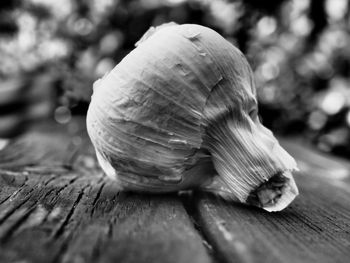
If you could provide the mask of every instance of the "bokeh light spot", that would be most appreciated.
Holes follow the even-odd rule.
[[[56,121],[57,122],[61,124],[65,124],[69,122],[70,121],[72,116],[71,117],[71,112],[69,108],[65,106],[60,106],[58,107],[57,107],[54,113],[54,117]]]
[[[291,28],[294,33],[295,34],[301,36],[305,36],[309,34],[313,26],[312,22],[308,19],[306,15],[302,15],[296,19],[291,23]]]
[[[0,151],[6,147],[8,145],[9,141],[8,139],[1,139],[0,137]]]
[[[101,39],[100,44],[100,52],[103,54],[109,54],[119,49],[123,43],[123,34],[119,31],[113,31],[113,32],[106,35]]]
[[[272,85],[266,85],[258,90],[259,94],[259,99],[261,102],[268,103],[274,103],[276,98],[276,86]]]
[[[327,116],[322,112],[318,111],[313,111],[310,115],[308,119],[308,123],[310,128],[316,130],[318,130],[322,128],[325,124],[327,120]]]
[[[261,75],[263,79],[267,81],[270,80],[275,79],[279,74],[279,70],[280,72],[278,65],[276,65],[272,63],[264,63],[260,68]]]
[[[348,4],[348,0],[327,0],[325,4],[325,8],[327,13],[330,18],[334,20],[338,20],[344,17],[347,11]]]
[[[346,102],[344,97],[343,94],[337,91],[331,91],[327,93],[321,102],[321,105],[320,105],[324,112],[325,112],[330,115],[333,115],[337,113],[344,107],[345,103]]]
[[[274,18],[270,17],[264,17],[258,22],[257,27],[258,34],[262,37],[265,37],[270,35],[276,31],[277,25],[276,21]]]
[[[86,35],[90,34],[93,28],[91,21],[85,18],[81,18],[74,21],[73,26],[73,30],[78,34],[82,35]]]
[[[96,76],[99,77],[103,76],[104,75],[108,72],[112,70],[115,65],[115,63],[113,59],[109,58],[105,58],[100,61],[99,62],[96,67],[95,72]]]

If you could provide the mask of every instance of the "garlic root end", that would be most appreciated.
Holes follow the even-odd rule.
[[[257,188],[256,190],[252,191],[247,200],[247,203],[260,207],[269,212],[281,211],[289,205],[295,198],[299,194],[298,189],[290,171],[284,171],[286,172],[276,174],[267,181]]]

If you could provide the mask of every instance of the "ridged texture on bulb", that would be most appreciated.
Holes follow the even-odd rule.
[[[184,27],[174,26],[172,30],[160,30],[161,32],[152,35],[124,58],[111,72],[95,84],[92,99],[87,117],[88,131],[103,167],[107,167],[109,162],[116,172],[111,169],[104,169],[109,176],[115,178],[116,173],[123,187],[136,190],[164,192],[178,190],[179,186],[183,187],[189,183],[184,175],[196,162],[203,162],[203,156],[210,160],[200,149],[203,142],[204,129],[203,124],[203,109],[212,88],[223,78],[213,59],[205,52],[198,36],[198,31],[192,32],[191,27]]]
[[[235,200],[260,206],[270,211],[282,209],[290,203],[298,193],[292,177],[287,172],[296,169],[295,161],[281,148],[271,132],[261,125],[256,113],[257,103],[252,71],[242,53],[221,36],[211,29],[196,25],[180,25],[172,24],[152,29],[137,43],[137,47],[131,52],[109,73],[95,83],[93,95],[87,116],[87,129],[95,148],[100,165],[108,176],[117,180],[122,189],[149,192],[167,192],[193,188],[201,188],[215,193],[227,199]],[[281,174],[283,178],[292,178],[278,181],[274,179],[276,174]]]
[[[270,146],[265,142],[263,137],[265,128],[260,125],[255,125],[244,127],[241,122],[236,122],[232,119],[223,119],[221,124],[213,126],[210,130],[209,136],[210,150],[215,167],[222,181],[227,185],[229,190],[233,195],[226,195],[225,198],[229,199],[233,196],[245,204],[248,198],[254,190],[270,180],[274,176],[280,174],[284,176],[285,172],[297,170],[296,164],[293,158],[289,156],[276,140],[270,142]],[[275,212],[275,207],[285,207],[298,195],[298,191],[296,187],[292,176],[287,175],[289,179],[281,187],[281,196],[287,196],[288,198],[282,198],[271,203],[266,204],[257,202],[253,204],[267,209]]]

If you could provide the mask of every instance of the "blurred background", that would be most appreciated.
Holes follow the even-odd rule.
[[[264,124],[278,134],[296,136],[326,152],[349,157],[350,151],[350,6],[347,0],[272,0],[268,1],[254,0],[239,1],[209,0],[62,0],[58,1],[46,0],[0,1],[0,133],[1,137],[12,137],[20,133],[34,120],[52,118],[58,123],[67,124],[74,115],[85,115],[92,91],[92,83],[111,69],[133,48],[135,43],[149,27],[172,21],[179,23],[197,23],[214,29],[243,51],[250,63],[256,76],[261,117]]]

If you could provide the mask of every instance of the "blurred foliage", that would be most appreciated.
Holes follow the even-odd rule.
[[[350,7],[347,0],[272,0],[268,1],[250,0],[243,1],[177,0],[63,0],[59,1],[41,0],[16,1],[2,1],[0,5],[0,79],[19,78],[24,75],[34,78],[43,74],[51,78],[50,85],[56,89],[58,95],[55,116],[57,122],[68,122],[72,113],[85,113],[91,94],[93,81],[106,73],[133,48],[135,43],[149,27],[170,21],[181,23],[197,23],[213,28],[242,50],[247,56],[254,70],[260,104],[260,111],[264,124],[276,132],[289,135],[298,134],[323,150],[350,157]]]

